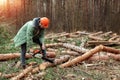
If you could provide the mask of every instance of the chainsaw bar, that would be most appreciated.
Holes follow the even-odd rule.
[[[42,59],[51,63],[54,63],[54,60],[49,59],[45,57],[42,57]]]

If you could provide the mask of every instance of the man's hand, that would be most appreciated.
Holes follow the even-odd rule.
[[[45,50],[46,49],[44,44],[42,44],[42,50]]]

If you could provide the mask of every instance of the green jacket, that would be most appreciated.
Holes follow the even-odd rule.
[[[35,36],[36,36],[36,34],[34,34],[34,31],[36,26],[34,25],[34,21],[28,21],[28,22],[24,24],[18,32],[17,34],[14,38],[15,47],[22,45],[23,43],[27,43],[27,47],[30,47],[33,43],[32,37],[33,38]],[[45,30],[43,29],[44,30],[40,30],[42,31],[38,34],[37,35],[38,38],[39,36],[39,40],[41,41],[42,44],[44,41],[44,34]]]

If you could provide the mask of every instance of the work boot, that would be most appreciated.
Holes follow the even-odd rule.
[[[21,66],[23,70],[24,69],[26,68],[26,65],[23,65]]]

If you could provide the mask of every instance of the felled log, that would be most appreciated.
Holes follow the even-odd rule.
[[[87,44],[90,45],[101,45],[99,44],[104,45],[114,45],[112,44],[120,45],[120,42],[112,41],[87,41]]]
[[[20,58],[20,55],[22,54],[18,53],[9,53],[7,54],[0,54],[0,61],[10,60],[11,59]],[[47,57],[50,58],[54,58],[56,56],[55,52],[47,52]],[[30,54],[28,53],[27,52],[25,57],[27,58],[31,58],[34,57]]]
[[[47,48],[47,51],[50,52],[57,52],[59,50],[51,48]]]
[[[70,56],[68,55],[66,55],[59,58],[60,59],[55,59],[54,62],[55,63],[45,62],[41,64],[37,67],[32,70],[32,73],[35,73],[39,71],[39,70],[43,70],[47,68],[48,67],[49,67],[53,66],[58,65],[65,62],[69,60]]]
[[[54,52],[50,52],[46,54],[47,58],[55,58],[56,57],[56,53]]]
[[[117,38],[120,38],[120,36],[118,35],[116,35],[112,37],[107,41],[116,41]]]
[[[98,56],[100,55],[90,57],[88,60],[88,61],[91,60],[97,61],[98,60],[106,60],[113,59],[119,61],[120,59],[120,54],[116,54],[108,53],[106,55]]]
[[[49,39],[50,39],[62,37],[70,35],[69,33],[62,33],[64,34],[60,34],[55,36],[47,37],[44,38]]]
[[[81,56],[79,56],[75,58],[72,60],[60,65],[61,68],[68,67],[76,64],[89,58],[96,53],[101,52],[99,51],[103,51],[111,53],[120,54],[120,50],[119,49],[115,49],[110,47],[102,46],[104,45],[101,45],[97,46],[93,49],[92,49],[85,53]]]
[[[80,47],[66,43],[64,43],[63,46],[64,47],[75,51],[80,53],[84,53],[88,51],[89,50],[82,47]]]
[[[15,76],[19,73],[15,73],[7,74],[2,74],[1,72],[0,77],[3,78],[10,78]]]
[[[46,35],[45,38],[46,39],[48,39],[55,36],[65,34],[67,32],[61,32],[59,33],[51,33]]]
[[[65,37],[69,38],[76,38],[80,35],[76,35],[71,33]]]
[[[80,32],[82,31],[78,31],[76,32],[75,33],[75,34],[84,35],[89,35],[90,33],[84,31]]]
[[[66,50],[68,51],[62,51],[61,54],[67,54],[73,56],[77,56],[81,55],[77,52],[73,51]]]
[[[103,33],[104,32],[100,31],[98,32],[92,33],[89,35],[93,36],[97,36]]]
[[[21,54],[19,53],[10,53],[6,54],[0,54],[0,61],[3,61],[12,59],[19,58]],[[31,58],[33,56],[27,53],[26,56],[26,58]]]
[[[100,31],[92,34],[90,34],[88,36],[89,38],[95,40],[104,40],[104,39],[97,35],[103,34],[102,33],[104,32]]]
[[[46,74],[46,72],[40,72],[34,75],[28,75],[28,77],[25,77],[24,80],[43,80],[41,78],[45,76]]]
[[[31,67],[33,66],[30,66],[28,67],[19,74],[16,76],[10,79],[11,80],[19,80],[25,76],[30,72],[31,72],[33,68]]]
[[[47,69],[45,68],[53,66],[58,65],[65,62],[69,60],[70,56],[68,55],[66,55],[59,58],[60,59],[55,59],[54,64],[47,62],[45,62],[41,64],[37,67],[33,69],[32,73],[35,73],[39,71],[40,70]]]
[[[45,48],[54,47],[62,46],[64,44],[62,43],[50,43],[52,44],[48,44],[44,45],[47,47]]]
[[[93,56],[88,59],[88,62],[90,60],[94,61],[103,60],[107,60],[111,58],[107,55],[101,55],[103,56],[96,55],[98,56]]]
[[[117,49],[105,46],[101,46],[103,47],[102,51],[112,53],[116,54],[120,54],[120,49]]]
[[[120,54],[109,54],[108,56],[113,59],[119,61],[120,61]]]
[[[61,68],[72,66],[82,61],[87,59],[96,53],[101,51],[103,47],[101,45],[96,47],[95,48],[90,50],[82,55],[75,58],[65,63],[60,65]]]
[[[113,31],[111,31],[98,35],[101,37],[109,36],[112,32]]]
[[[54,64],[47,62],[40,64],[40,66],[39,66],[41,70],[43,70],[47,68],[48,67],[58,65],[65,62],[69,60],[70,56],[68,55],[66,55],[59,58],[60,59],[55,59]]]
[[[96,36],[89,35],[88,37],[91,39],[96,40],[101,40],[99,41],[105,40],[103,38]]]

